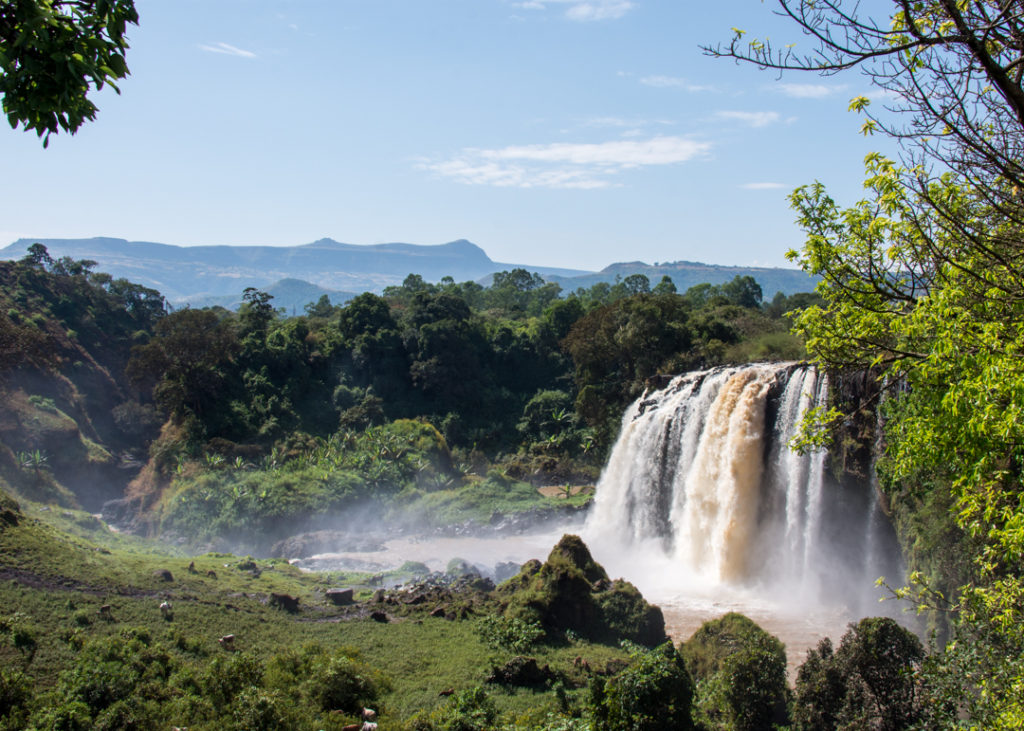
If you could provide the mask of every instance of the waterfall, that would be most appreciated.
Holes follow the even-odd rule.
[[[624,415],[620,435],[598,484],[594,505],[585,532],[592,540],[621,545],[626,550],[655,550],[680,572],[700,579],[706,585],[745,585],[768,583],[819,593],[862,583],[868,565],[877,562],[880,524],[885,518],[869,495],[875,485],[863,486],[861,496],[849,497],[830,473],[825,449],[800,454],[789,448],[808,410],[827,404],[829,381],[813,367],[792,362],[720,368],[676,377],[662,390],[644,394]],[[858,546],[845,538],[856,525]]]

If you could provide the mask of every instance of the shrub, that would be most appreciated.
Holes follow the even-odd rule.
[[[358,713],[363,707],[375,704],[387,684],[382,677],[368,665],[346,655],[338,654],[315,669],[310,685],[311,697],[325,710],[340,710],[354,714]]]
[[[663,729],[694,729],[691,712],[693,693],[693,682],[682,658],[669,641],[652,650],[640,650],[635,653],[633,664],[611,679],[603,687],[598,683],[594,688],[591,703],[597,705],[594,715],[596,729],[600,731],[618,731],[623,728],[638,731],[657,731]]]
[[[41,410],[51,412],[56,412],[57,410],[56,404],[52,398],[45,397],[38,395],[30,395],[28,398],[29,402]]]
[[[495,706],[484,690],[478,686],[467,690],[460,691],[452,696],[448,705],[447,717],[440,727],[443,731],[483,731],[490,728],[494,724],[497,714]]]
[[[217,707],[224,708],[231,705],[244,690],[261,685],[264,672],[264,667],[257,657],[249,653],[237,653],[228,658],[222,656],[214,657],[198,680],[203,695]]]
[[[494,649],[520,653],[528,651],[542,639],[545,633],[543,628],[539,622],[519,617],[507,617],[496,615],[488,615],[480,622],[479,629],[481,638]]]
[[[813,729],[839,726],[853,728],[869,727],[886,731],[909,728],[921,719],[922,713],[915,672],[924,656],[924,650],[918,638],[889,618],[866,618],[851,626],[841,641],[839,649],[833,653],[831,643],[824,641],[808,654],[807,660],[799,669],[796,684],[795,720],[799,729]]]
[[[660,608],[647,603],[634,585],[621,579],[616,579],[607,590],[597,593],[595,597],[609,635],[650,647],[657,645],[665,639],[664,617]]]
[[[696,682],[696,718],[707,729],[727,729],[739,731],[753,731],[787,723],[789,693],[786,681],[786,658],[783,644],[748,618],[738,613],[729,613],[718,619],[706,622],[681,649]]]
[[[293,720],[288,698],[275,691],[268,691],[258,688],[250,688],[239,694],[233,710],[233,719],[239,731],[279,731],[283,729],[298,728],[298,724]]]
[[[27,707],[33,696],[32,680],[26,675],[16,670],[10,670],[0,667],[0,719],[7,719],[10,723],[9,728],[17,728],[27,714]],[[0,728],[4,728],[4,724],[0,724]]]

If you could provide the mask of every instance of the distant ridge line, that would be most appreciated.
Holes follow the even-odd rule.
[[[325,293],[343,299],[362,291],[380,292],[388,286],[398,285],[410,274],[416,274],[433,283],[448,275],[459,281],[486,281],[496,272],[520,267],[560,284],[566,292],[639,272],[649,277],[652,287],[667,273],[681,292],[698,283],[718,284],[747,273],[756,277],[767,299],[779,290],[787,294],[813,289],[814,281],[800,270],[704,264],[682,261],[652,265],[639,261],[614,263],[598,271],[494,262],[480,246],[463,238],[435,245],[406,243],[348,244],[327,237],[305,244],[290,246],[250,245],[243,246],[215,245],[186,246],[99,236],[79,239],[47,238],[22,238],[0,250],[0,259],[19,259],[33,242],[45,245],[52,256],[96,260],[98,269],[158,290],[174,305],[234,301],[246,287],[268,288],[285,280],[301,280],[309,289],[290,284],[287,290],[297,297]]]

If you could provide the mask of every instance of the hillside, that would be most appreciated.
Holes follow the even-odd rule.
[[[130,242],[123,239],[98,237],[87,239],[21,239],[0,251],[0,258],[20,259],[32,243],[42,243],[55,258],[64,256],[95,261],[99,270],[157,289],[173,304],[196,303],[205,298],[228,295],[236,298],[247,287],[266,288],[283,279],[299,279],[325,289],[349,292],[380,291],[388,286],[400,284],[409,273],[417,273],[429,282],[449,275],[458,281],[478,279],[511,266],[492,261],[481,248],[463,239],[440,245],[391,244],[355,245],[324,239],[306,245],[285,247],[257,246],[204,246],[186,247],[148,242]],[[584,272],[573,270],[532,267],[540,273],[570,276]]]
[[[286,314],[293,315],[301,314],[307,305],[318,302],[324,295],[332,305],[342,305],[355,297],[357,293],[324,288],[299,279],[288,278],[280,280],[262,289],[273,298],[273,304],[276,310],[283,309]],[[242,291],[231,294],[203,297],[191,297],[188,301],[189,306],[196,308],[211,307],[222,307],[236,311],[243,303]]]
[[[642,262],[615,263],[598,272],[492,261],[482,248],[464,239],[440,245],[403,244],[353,245],[325,239],[301,246],[201,246],[189,247],[102,237],[83,239],[20,239],[0,251],[0,259],[20,259],[32,243],[42,243],[55,258],[64,256],[95,261],[99,270],[158,290],[174,305],[236,307],[245,287],[255,287],[275,294],[275,306],[298,310],[326,293],[336,305],[349,299],[349,293],[368,291],[379,293],[389,286],[399,285],[411,273],[419,274],[427,282],[437,282],[449,275],[456,281],[488,281],[493,273],[519,268],[540,274],[546,281],[559,283],[565,291],[588,288],[599,282],[613,283],[632,274],[645,274],[654,285],[668,274],[681,292],[699,283],[722,284],[737,276],[754,275],[767,299],[780,291],[787,295],[812,290],[814,282],[801,271],[775,268],[731,267],[682,261],[652,265]],[[286,296],[274,290],[284,288],[284,280],[293,280]]]
[[[567,277],[556,275],[545,277],[550,281],[558,282],[566,292],[570,292],[580,288],[587,289],[600,282],[613,283],[634,274],[644,274],[653,285],[668,275],[681,293],[699,284],[721,285],[738,276],[751,276],[758,282],[766,299],[770,299],[778,291],[788,296],[812,290],[817,281],[801,270],[763,267],[723,266],[687,261],[656,263],[652,265],[639,261],[610,264],[599,272]]]

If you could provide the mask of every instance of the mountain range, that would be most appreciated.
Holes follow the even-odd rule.
[[[245,287],[255,287],[275,295],[274,304],[287,310],[299,308],[326,293],[336,305],[363,291],[381,292],[387,286],[399,284],[412,272],[433,283],[448,275],[458,281],[486,281],[496,272],[522,267],[560,285],[566,292],[638,273],[648,276],[653,287],[665,274],[672,278],[680,292],[699,283],[719,284],[739,275],[752,275],[761,286],[766,298],[778,291],[788,294],[812,289],[814,281],[802,271],[789,269],[721,266],[682,261],[650,265],[643,262],[615,263],[598,272],[581,270],[495,262],[478,245],[463,239],[437,245],[398,243],[359,245],[342,243],[327,238],[299,246],[181,246],[104,237],[80,239],[22,238],[0,250],[0,259],[21,259],[31,244],[42,243],[54,258],[65,256],[96,261],[96,269],[156,289],[176,306],[238,305]]]

